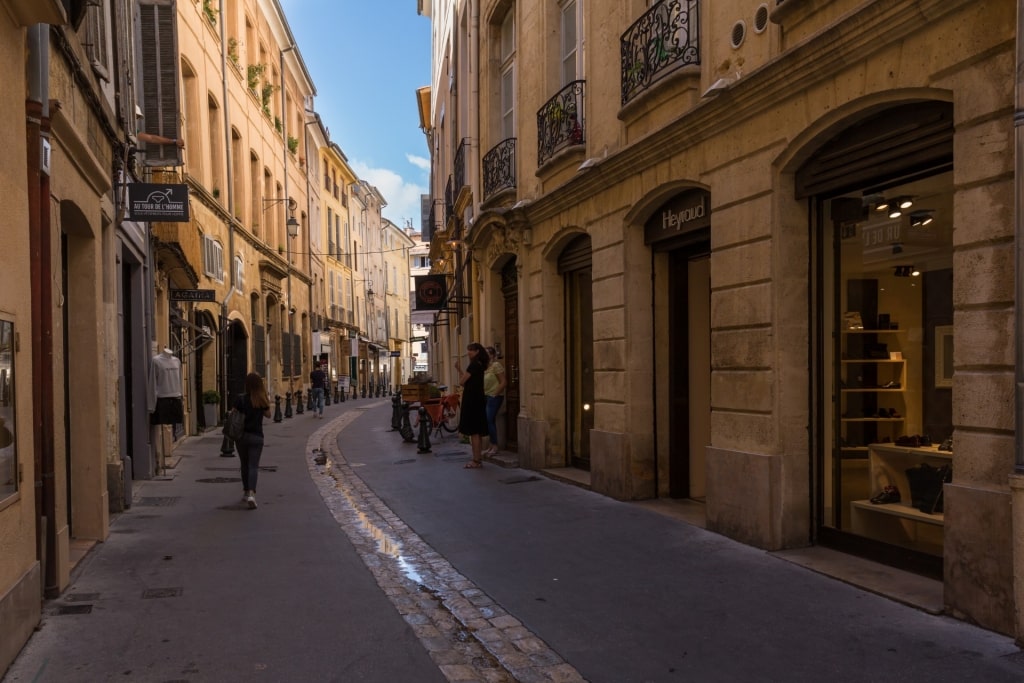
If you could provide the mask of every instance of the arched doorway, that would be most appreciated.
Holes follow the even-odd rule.
[[[659,483],[659,495],[703,501],[705,495],[706,471],[706,450],[710,442],[711,390],[710,279],[710,193],[704,189],[690,187],[682,190],[663,202],[650,216],[644,226],[644,240],[652,251],[655,308],[654,329],[656,375],[668,378],[667,386],[659,386],[659,423],[667,426],[667,460],[661,460],[661,470],[667,465],[667,489]]]
[[[501,349],[506,373],[505,430],[505,449],[512,451],[518,450],[518,415],[520,410],[519,355],[518,268],[516,258],[511,258],[501,270],[501,281],[504,310],[505,347]]]
[[[201,422],[201,426],[205,428],[211,427],[215,424],[207,424],[203,401],[203,393],[208,390],[217,390],[219,386],[216,372],[218,364],[216,357],[216,345],[212,343],[212,330],[216,329],[216,323],[214,318],[208,311],[196,311],[195,316],[195,327],[193,331],[194,355],[194,388],[193,395],[195,403],[193,407],[194,413]],[[219,406],[216,412],[220,412]]]
[[[568,458],[570,466],[590,470],[590,433],[594,425],[594,409],[593,308],[591,239],[589,235],[581,235],[569,243],[560,254],[558,260],[558,272],[564,278],[565,326],[566,415]]]
[[[244,393],[244,382],[248,369],[248,337],[244,325],[239,321],[231,321],[228,326],[225,342],[226,347],[227,373],[228,405],[233,405],[235,399]]]

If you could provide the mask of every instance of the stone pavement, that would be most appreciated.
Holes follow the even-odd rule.
[[[258,497],[260,508],[250,512],[241,502],[236,459],[219,458],[220,435],[211,434],[183,442],[174,476],[137,485],[133,507],[113,520],[111,537],[82,560],[65,595],[45,605],[42,625],[2,681],[30,681],[360,681],[414,683],[437,681],[584,681],[619,683],[665,681],[1024,681],[1024,663],[1013,641],[951,619],[930,615],[850,587],[699,528],[523,470],[488,465],[479,470],[464,470],[470,448],[449,436],[424,453],[390,430],[390,400],[366,399],[329,406],[322,421],[303,414],[268,427]]]

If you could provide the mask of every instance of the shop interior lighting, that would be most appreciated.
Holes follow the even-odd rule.
[[[921,271],[918,267],[911,265],[899,265],[894,267],[894,276],[899,277],[917,277],[921,275]]]
[[[933,213],[935,212],[930,209],[922,209],[910,213],[910,227],[923,227],[928,225],[933,222],[934,218]]]

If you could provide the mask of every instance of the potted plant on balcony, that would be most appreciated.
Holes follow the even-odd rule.
[[[207,428],[211,428],[217,425],[219,421],[218,417],[219,405],[221,400],[221,396],[218,391],[212,389],[205,391],[202,395],[202,399],[205,423]]]

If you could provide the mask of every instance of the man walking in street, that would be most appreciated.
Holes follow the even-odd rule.
[[[324,393],[326,385],[326,374],[319,364],[316,364],[313,370],[310,374],[311,388],[313,395],[312,399],[313,407],[313,415],[318,419],[322,419],[324,406]]]

